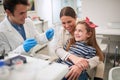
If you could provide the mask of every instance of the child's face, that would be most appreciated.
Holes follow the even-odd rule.
[[[90,38],[90,33],[87,32],[85,25],[81,24],[78,24],[75,29],[74,36],[76,41],[86,41],[89,36]]]

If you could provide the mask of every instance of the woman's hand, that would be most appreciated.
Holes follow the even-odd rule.
[[[82,70],[84,70],[88,68],[89,66],[87,59],[81,58],[74,64],[80,68],[82,68]]]
[[[65,77],[66,78],[68,79],[66,80],[74,80],[78,79],[78,78],[80,75],[82,71],[82,69],[75,65],[74,65],[69,68],[70,70]]]
[[[87,69],[89,65],[87,59],[75,56],[76,55],[71,54],[68,58],[67,60],[72,62],[79,67],[85,69]]]

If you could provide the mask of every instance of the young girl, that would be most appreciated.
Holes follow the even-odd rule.
[[[70,39],[69,39],[67,43],[66,44],[65,46],[64,44],[64,49],[69,52],[69,53],[74,54],[79,57],[83,57],[84,58],[89,59],[97,55],[102,57],[100,57],[100,60],[103,60],[103,58],[101,54],[103,54],[96,41],[95,30],[95,29],[97,26],[93,23],[90,21],[89,20],[87,17],[86,20],[78,21],[76,27],[75,26],[74,37]],[[79,80],[87,80],[87,73],[84,73],[87,71],[82,71],[82,75],[81,73],[82,76],[79,77]],[[74,65],[72,62],[72,61],[67,60],[69,61],[64,61],[65,63],[72,67],[72,65]],[[80,68],[82,67],[79,67],[83,65],[78,65],[74,64],[77,66]]]

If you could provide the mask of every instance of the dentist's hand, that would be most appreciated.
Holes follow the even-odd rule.
[[[54,34],[54,29],[50,28],[51,29],[48,29],[45,33],[48,40],[51,40],[53,38]]]
[[[33,38],[29,38],[31,39],[26,39],[23,44],[23,47],[26,52],[29,52],[31,48],[33,48],[37,43],[37,41]]]

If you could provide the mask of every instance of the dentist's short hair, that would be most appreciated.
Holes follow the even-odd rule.
[[[14,13],[15,8],[17,4],[22,4],[28,6],[26,5],[30,5],[29,4],[28,0],[3,0],[3,4],[4,10],[8,9],[11,13]]]

